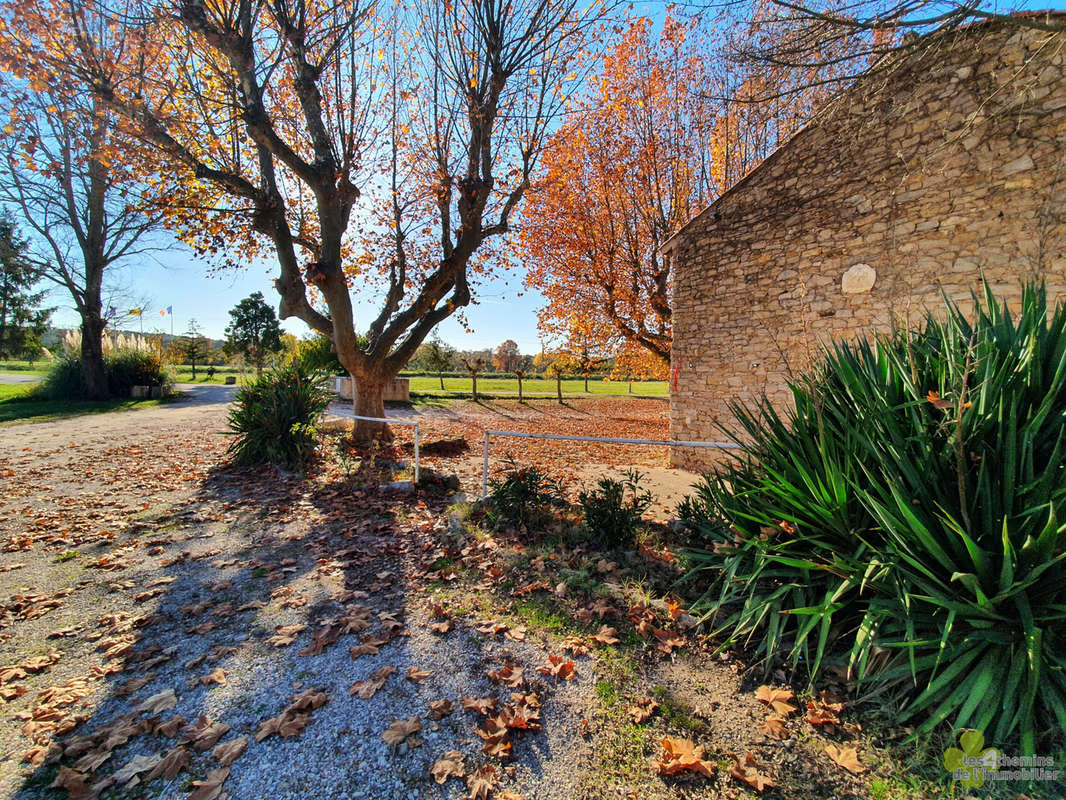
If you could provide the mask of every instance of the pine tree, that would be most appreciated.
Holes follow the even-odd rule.
[[[38,350],[41,346],[41,337],[47,325],[51,310],[41,308],[45,295],[44,291],[32,291],[40,277],[40,271],[27,255],[27,241],[20,239],[14,223],[7,217],[0,217],[0,358],[17,358]]]

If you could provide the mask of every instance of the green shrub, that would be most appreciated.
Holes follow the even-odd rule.
[[[534,521],[552,509],[565,505],[565,487],[559,482],[551,478],[534,466],[521,467],[509,456],[504,465],[490,481],[489,501],[492,510],[503,519],[515,525],[524,525]]]
[[[57,359],[51,364],[48,372],[40,385],[40,390],[47,398],[55,400],[76,399],[82,397],[83,389],[80,357],[68,355]]]
[[[697,580],[712,580],[703,601],[727,642],[754,642],[769,668],[777,655],[816,678],[828,653],[844,656],[863,689],[894,698],[899,717],[925,732],[945,721],[981,730],[998,745],[1016,737],[1029,755],[1043,733],[1058,738],[1066,727],[1066,598],[1064,503],[1066,491],[1066,311],[1060,305],[1049,319],[1044,288],[1025,287],[1020,314],[1014,319],[986,289],[971,320],[950,302],[941,316],[930,315],[919,332],[898,331],[875,340],[832,346],[812,374],[791,383],[795,408],[781,417],[767,402],[733,409],[750,444],[747,455],[703,479],[699,492],[681,510],[688,526],[706,545],[693,554]]]
[[[121,350],[104,355],[104,366],[109,395],[113,397],[129,397],[133,386],[162,387],[165,395],[173,388],[173,378],[156,353],[130,350]],[[71,354],[54,361],[42,384],[44,395],[51,399],[77,399],[83,396],[81,358],[79,354]]]
[[[639,485],[643,477],[637,470],[629,470],[621,481],[606,477],[599,479],[596,489],[591,492],[581,492],[578,499],[583,511],[585,525],[593,539],[607,548],[631,548],[636,540],[636,534],[642,523],[642,515],[650,507],[654,500],[652,493]]]
[[[133,386],[163,387],[165,393],[169,392],[173,385],[173,378],[163,365],[161,359],[156,353],[131,350],[120,350],[105,356],[105,369],[108,381],[109,393],[114,397],[128,397]]]
[[[234,463],[240,465],[271,463],[290,469],[303,471],[314,455],[317,423],[333,396],[326,386],[323,373],[308,370],[297,361],[271,370],[258,379],[238,390],[230,407],[228,423],[235,438],[229,447],[229,453]]]
[[[301,341],[297,344],[296,353],[296,358],[306,370],[324,372],[331,375],[346,376],[349,372],[341,364],[333,346],[332,338],[316,333],[311,339]],[[360,337],[360,346],[365,345],[365,341]]]

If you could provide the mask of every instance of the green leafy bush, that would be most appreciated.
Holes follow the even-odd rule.
[[[489,499],[492,510],[502,518],[515,525],[525,525],[538,519],[553,508],[565,506],[565,488],[561,483],[542,472],[534,466],[521,467],[509,456],[504,465],[490,481]]]
[[[130,350],[120,350],[105,356],[105,369],[108,381],[109,393],[115,397],[129,396],[133,386],[163,387],[165,393],[169,392],[173,385],[173,378],[163,365],[159,356],[155,353]]]
[[[108,394],[113,397],[129,397],[133,386],[162,387],[164,394],[170,393],[173,386],[173,378],[156,353],[130,350],[120,350],[104,355],[104,367],[108,385]],[[42,393],[50,399],[79,399],[83,394],[81,359],[79,354],[72,354],[54,361],[42,384]]]
[[[270,463],[294,470],[304,470],[314,455],[317,424],[332,398],[322,373],[310,370],[296,362],[276,368],[238,390],[230,407],[228,423],[235,438],[229,447],[229,453],[234,463],[240,465]]]
[[[341,364],[335,351],[331,338],[320,334],[315,334],[311,339],[300,341],[297,345],[295,357],[306,370],[323,372],[333,375],[343,376],[348,374],[347,370]],[[360,338],[360,345],[365,344]]]
[[[605,476],[598,481],[597,488],[590,492],[580,492],[578,499],[583,511],[585,525],[592,537],[602,545],[611,548],[632,547],[636,540],[636,534],[642,523],[642,517],[654,500],[652,493],[639,485],[643,477],[637,470],[629,470],[620,481]]]
[[[816,678],[828,654],[844,656],[863,689],[894,698],[900,720],[914,720],[920,733],[945,722],[980,729],[999,746],[1016,737],[1029,755],[1042,735],[1059,738],[1066,727],[1066,528],[1061,521],[1066,501],[1066,311],[1060,305],[1049,318],[1043,287],[1025,287],[1020,313],[1015,319],[986,289],[971,319],[952,303],[915,333],[898,331],[875,340],[832,346],[812,374],[791,383],[796,408],[781,416],[765,402],[735,409],[749,453],[704,479],[697,494],[679,510],[703,549],[693,554],[696,580],[711,580],[703,602],[728,642],[754,643],[769,665],[779,655]]]

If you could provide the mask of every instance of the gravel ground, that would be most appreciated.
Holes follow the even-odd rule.
[[[90,786],[141,758],[164,754],[193,734],[183,725],[173,737],[152,729],[179,714],[188,724],[205,717],[229,727],[218,743],[248,737],[247,751],[234,761],[221,790],[232,798],[454,798],[468,795],[463,782],[454,778],[440,787],[429,777],[429,766],[451,749],[465,754],[468,771],[486,762],[476,730],[483,718],[459,708],[462,696],[508,698],[510,690],[491,684],[485,674],[508,659],[526,666],[524,691],[541,697],[543,729],[514,738],[514,757],[500,773],[503,786],[527,799],[572,797],[581,777],[586,745],[578,730],[591,700],[591,672],[579,662],[574,681],[557,681],[535,672],[546,660],[546,647],[532,636],[522,642],[476,632],[466,620],[444,635],[432,633],[425,591],[407,576],[420,568],[421,535],[440,519],[441,501],[349,493],[280,476],[216,472],[224,447],[222,405],[187,403],[153,409],[0,430],[0,475],[5,475],[4,546],[0,566],[0,598],[5,604],[0,635],[0,663],[14,666],[52,652],[59,657],[43,670],[4,684],[24,692],[6,704],[0,729],[0,797],[40,798],[56,775],[57,741],[67,745],[66,767],[130,720],[141,725],[92,772],[82,769]],[[171,780],[127,781],[122,797],[184,797],[220,765],[211,750],[189,749],[192,762]],[[253,738],[263,722],[282,713],[294,697],[312,688],[327,698],[297,736]],[[353,614],[368,614],[369,628],[337,637],[317,654],[300,656],[320,624]],[[424,728],[415,739],[391,748],[381,736],[393,720],[420,717]],[[397,670],[368,701],[349,695],[349,686],[386,666]],[[353,658],[348,649],[375,635],[389,638],[377,654]],[[452,699],[456,711],[436,722],[427,718],[430,700]],[[270,643],[279,626],[307,625],[288,646]],[[418,684],[404,677],[411,666],[430,673]],[[73,692],[57,701],[46,689],[69,684]],[[36,744],[41,765],[18,763]],[[159,712],[135,710],[152,697]],[[81,749],[78,737],[98,735]],[[176,702],[158,701],[169,690]]]

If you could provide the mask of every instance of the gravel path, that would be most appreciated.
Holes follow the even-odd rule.
[[[469,794],[461,779],[438,786],[428,774],[434,762],[452,749],[464,754],[468,772],[490,762],[475,731],[485,718],[460,708],[462,697],[495,697],[501,706],[517,691],[538,698],[543,729],[513,735],[513,757],[497,770],[501,786],[528,800],[572,797],[582,776],[586,746],[579,732],[592,698],[592,670],[579,658],[574,681],[559,681],[536,672],[547,660],[548,644],[532,636],[520,641],[480,632],[458,614],[453,631],[432,633],[431,597],[418,578],[423,567],[423,534],[438,526],[444,500],[381,496],[273,475],[218,471],[224,448],[224,406],[201,397],[162,407],[0,429],[0,474],[3,478],[3,551],[0,555],[0,664],[27,667],[10,672],[1,686],[13,693],[0,721],[0,797],[41,798],[56,778],[75,798],[84,784],[131,797],[185,798],[220,776],[215,747],[247,737],[247,750],[231,764],[220,791],[232,798],[458,798]],[[301,732],[256,740],[255,735],[300,697]],[[394,720],[419,718],[423,730],[396,747],[381,737]],[[486,675],[508,661],[524,666],[526,678],[518,688],[496,686]],[[389,666],[396,670],[368,700],[348,693],[352,685]],[[173,777],[147,778],[160,755],[185,764]],[[453,713],[432,721],[429,702],[452,700]],[[379,651],[354,658],[349,649],[368,642]],[[418,683],[406,677],[410,667],[429,673]]]

